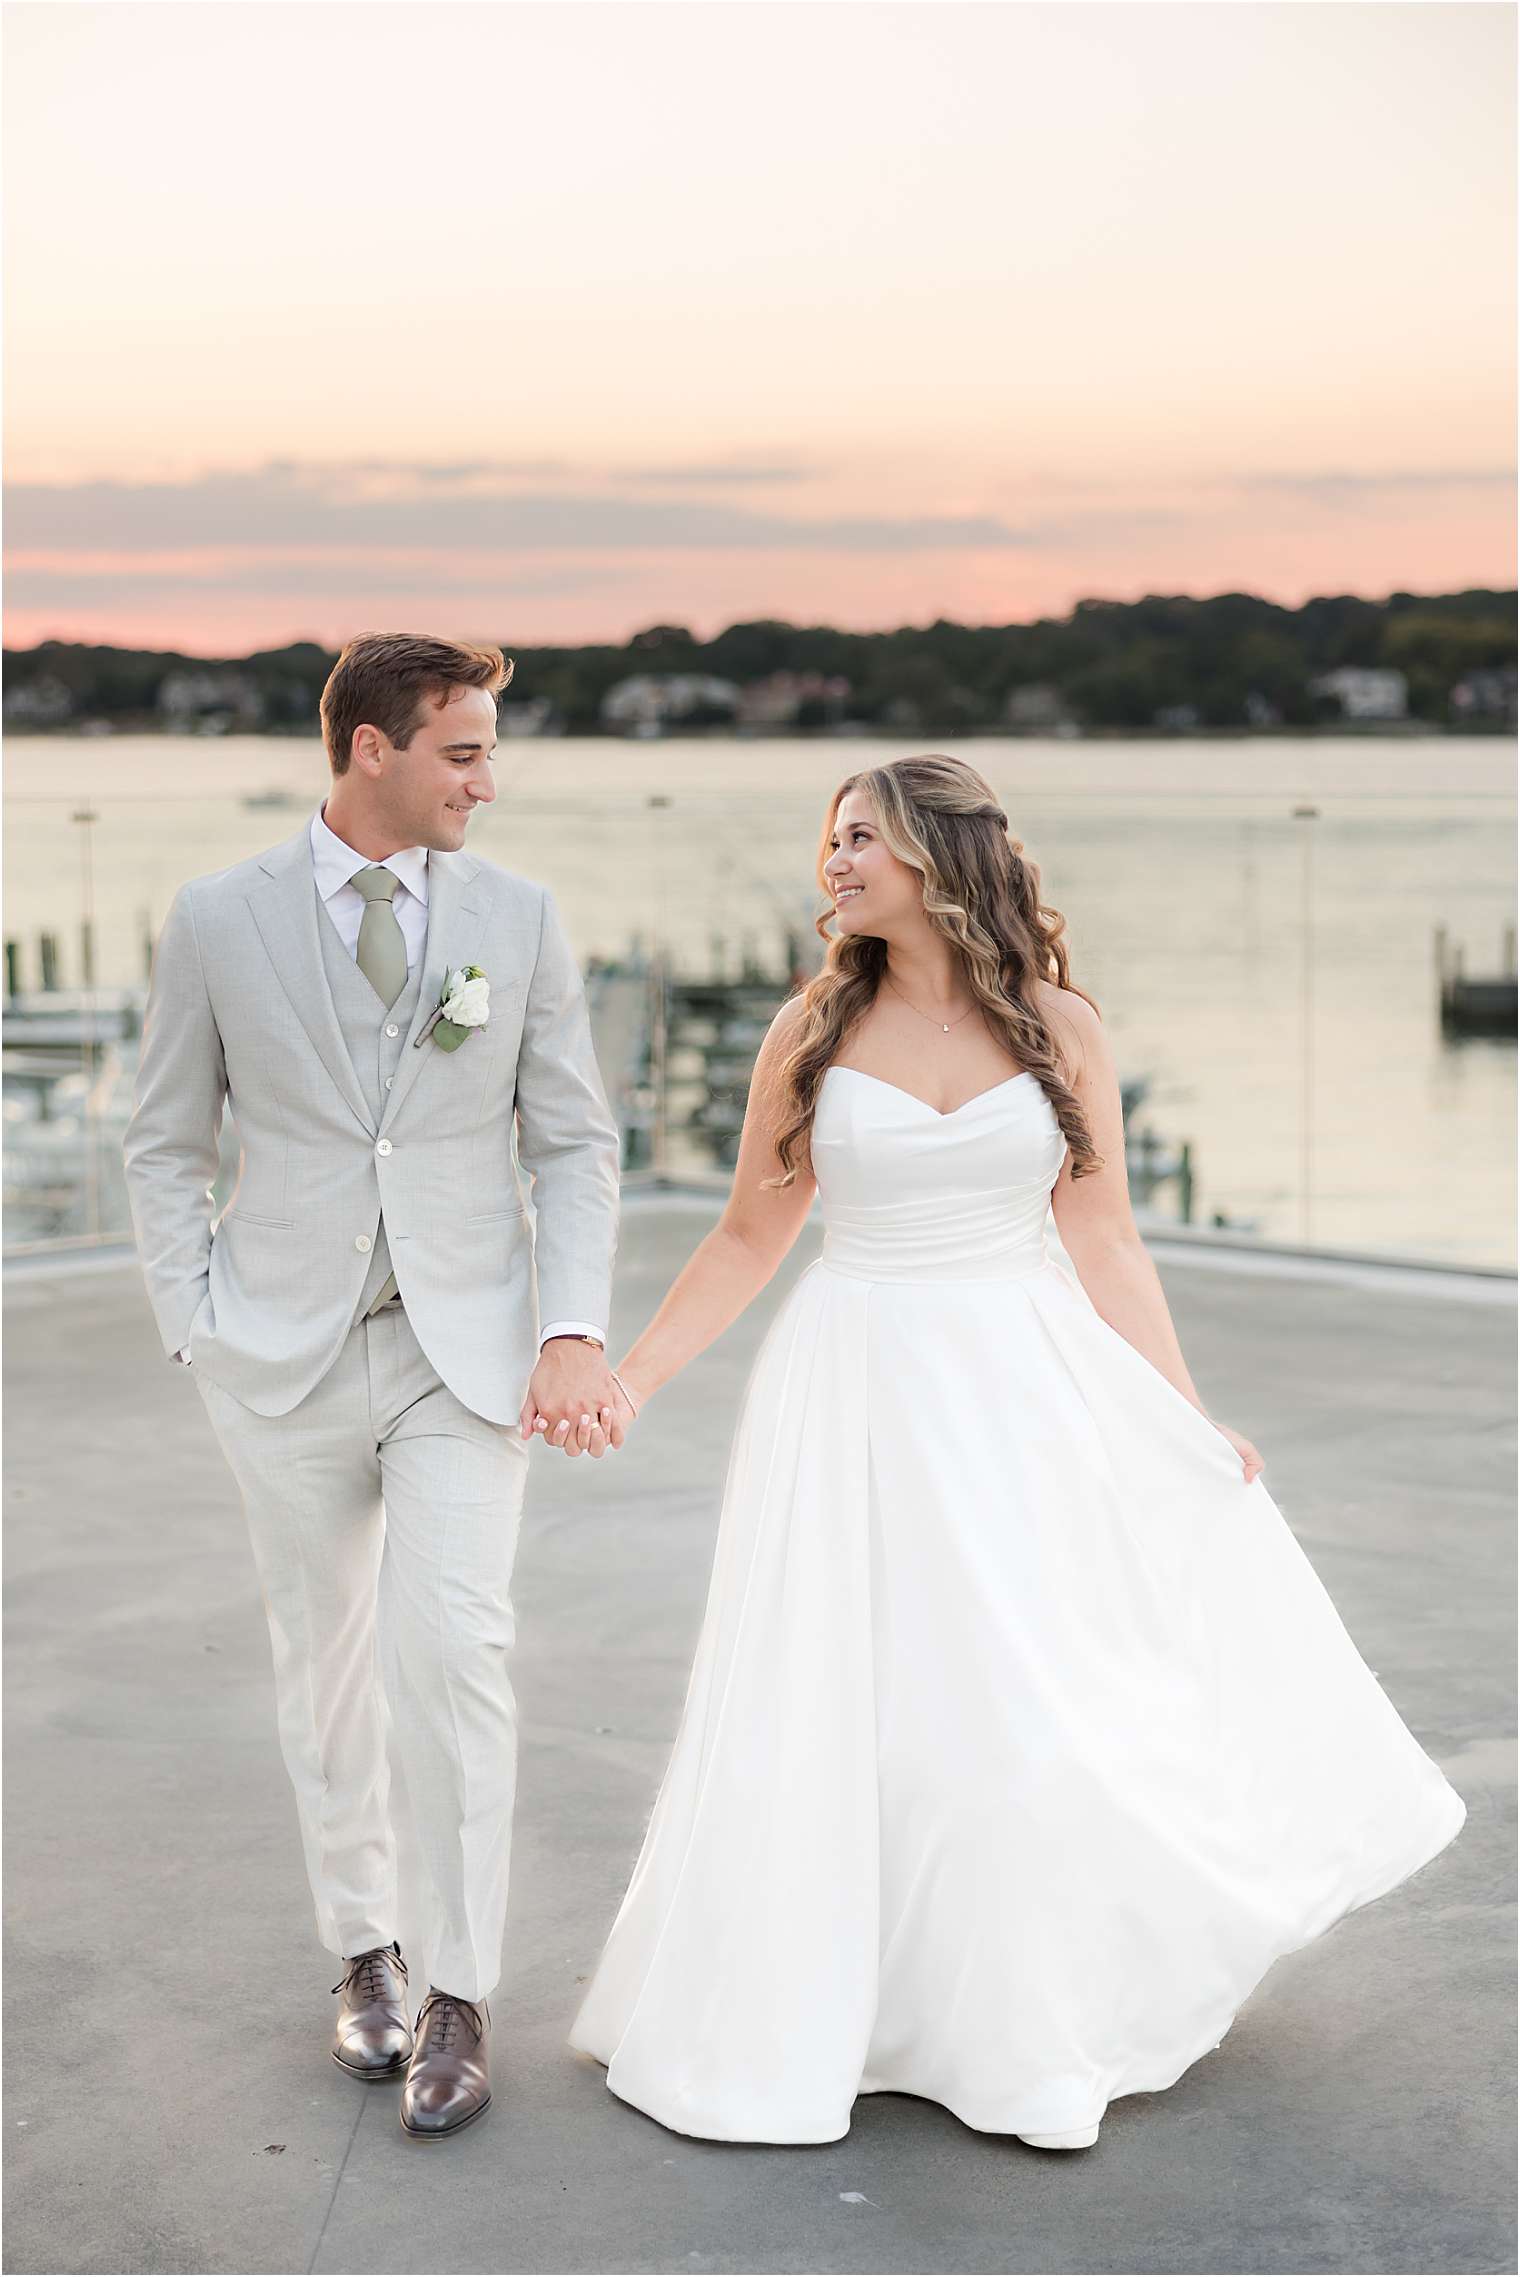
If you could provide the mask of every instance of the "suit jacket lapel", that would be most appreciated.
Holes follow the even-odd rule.
[[[384,1132],[425,1065],[436,1055],[446,1062],[453,1056],[440,1053],[430,1039],[419,1046],[416,1039],[441,998],[447,972],[476,961],[488,913],[481,903],[470,897],[470,882],[479,866],[469,857],[433,849],[428,856],[428,922],[421,978],[414,1013],[380,1120],[379,1131]]]
[[[265,874],[247,899],[277,977],[331,1079],[367,1133],[377,1130],[363,1088],[348,1052],[323,965],[318,929],[318,911],[308,823],[300,832],[259,859]]]

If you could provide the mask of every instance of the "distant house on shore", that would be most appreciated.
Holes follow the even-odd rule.
[[[1059,687],[1051,683],[1030,682],[1014,687],[1007,696],[1004,708],[1005,723],[1012,729],[1021,732],[1048,732],[1060,726],[1068,717],[1065,700]]]
[[[706,674],[640,674],[621,679],[606,691],[599,708],[603,723],[627,732],[647,731],[675,724],[714,724],[735,718],[742,694],[736,683]]]
[[[852,687],[848,678],[811,671],[796,672],[780,670],[747,685],[742,691],[737,715],[740,725],[755,727],[824,726],[842,718]]]
[[[74,707],[69,689],[56,676],[44,673],[35,679],[6,687],[3,700],[3,715],[5,724],[19,728],[60,726],[71,717]]]
[[[498,723],[501,736],[511,739],[537,737],[563,732],[563,721],[551,698],[542,696],[513,702],[501,702],[498,707]]]
[[[1308,684],[1310,696],[1338,699],[1345,720],[1404,720],[1408,709],[1408,682],[1405,674],[1397,669],[1345,666],[1311,679]]]
[[[168,732],[219,732],[233,726],[245,730],[255,728],[263,718],[263,701],[252,679],[233,669],[198,669],[181,666],[166,673],[157,690],[157,708]]]
[[[1511,727],[1517,725],[1517,673],[1515,668],[1475,669],[1450,689],[1449,701],[1453,713],[1463,720],[1482,720]]]

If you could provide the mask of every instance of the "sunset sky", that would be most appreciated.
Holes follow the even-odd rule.
[[[756,615],[863,626],[1062,614],[1081,596],[1248,589],[1278,598],[1513,583],[1513,12],[1507,5],[1361,0],[876,4],[876,0],[558,0],[545,4],[276,0],[64,5],[22,0],[6,20],[6,640],[58,637],[223,653],[387,625],[529,644],[611,638],[666,620],[706,633]]]

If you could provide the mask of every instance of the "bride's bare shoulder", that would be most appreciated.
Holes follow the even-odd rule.
[[[1099,1012],[1085,996],[1047,981],[1035,982],[1036,996],[1072,1083],[1076,1083],[1096,1059],[1100,1059],[1107,1053],[1107,1040]]]
[[[752,1081],[758,1081],[762,1086],[775,1082],[795,1046],[804,1008],[804,995],[800,990],[784,1001],[775,1014],[757,1053]]]

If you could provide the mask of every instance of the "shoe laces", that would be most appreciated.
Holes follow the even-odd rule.
[[[371,1949],[357,1956],[349,1963],[344,1976],[331,1989],[334,1993],[343,1992],[355,1995],[361,2000],[375,2000],[383,1997],[390,1989],[389,1968],[397,1968],[403,1980],[407,1978],[407,1969],[398,1944]]]
[[[432,1989],[427,1996],[416,2019],[416,2036],[420,2043],[424,2021],[436,2012],[436,2022],[428,2037],[440,2051],[448,2047],[457,2025],[466,2017],[477,2042],[482,2038],[483,2026],[479,2009],[473,2002]]]

